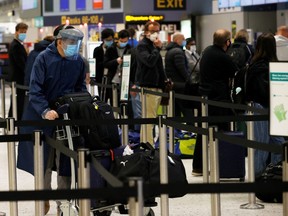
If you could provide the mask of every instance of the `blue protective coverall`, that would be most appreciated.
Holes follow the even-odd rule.
[[[22,120],[42,120],[41,114],[49,107],[49,103],[53,102],[58,98],[68,93],[75,92],[87,91],[85,81],[85,67],[82,59],[79,54],[76,60],[69,60],[61,56],[58,52],[54,41],[46,50],[40,53],[36,59],[32,70],[29,88],[29,102],[23,114]],[[17,167],[34,175],[34,163],[33,158],[34,154],[33,149],[33,143],[29,141],[19,141]],[[32,126],[20,128],[20,133],[24,134],[33,133],[34,130],[39,129],[43,130],[44,134],[52,136],[54,128],[48,127],[43,128]],[[50,150],[49,144],[44,143],[44,165],[46,170],[47,161]],[[66,169],[70,174],[70,167]],[[65,168],[60,170],[66,170]]]

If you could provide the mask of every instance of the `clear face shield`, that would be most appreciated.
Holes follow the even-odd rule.
[[[84,35],[80,30],[76,29],[65,29],[60,31],[57,37],[62,39],[62,45],[65,56],[65,58],[69,59],[70,60],[76,60],[79,53],[80,48],[82,44],[82,40],[84,36]]]

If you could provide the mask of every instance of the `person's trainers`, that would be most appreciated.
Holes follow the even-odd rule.
[[[195,176],[203,176],[202,170],[192,170],[192,175]]]

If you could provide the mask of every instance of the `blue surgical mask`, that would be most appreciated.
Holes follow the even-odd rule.
[[[182,43],[182,47],[185,47],[187,43],[186,40],[183,40]]]
[[[77,55],[77,45],[67,45],[66,49],[64,49],[64,53],[66,57],[70,57],[75,55],[76,53]]]
[[[129,43],[127,42],[119,42],[120,49],[121,48],[127,47],[125,46]]]
[[[109,40],[111,41],[104,41],[104,43],[106,47],[110,47],[113,43],[113,40]]]
[[[19,40],[23,42],[26,38],[26,33],[19,33],[18,38]]]

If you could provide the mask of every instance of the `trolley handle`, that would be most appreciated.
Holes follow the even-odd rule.
[[[61,105],[61,106],[57,108],[56,113],[57,111],[58,115],[62,115],[66,113],[68,113],[69,105],[70,104],[63,104],[65,105]]]

